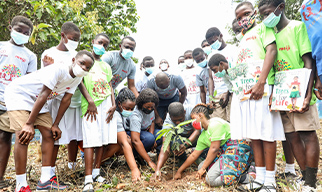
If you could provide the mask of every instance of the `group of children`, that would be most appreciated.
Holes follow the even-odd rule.
[[[175,175],[175,179],[180,179],[184,170],[196,161],[200,164],[195,178],[200,178],[206,173],[206,182],[211,186],[233,185],[239,182],[245,184],[238,187],[239,190],[276,191],[276,141],[283,141],[283,147],[286,163],[284,176],[295,178],[294,157],[299,165],[302,177],[296,181],[297,189],[303,191],[316,191],[317,174],[320,149],[316,131],[320,126],[315,104],[317,97],[321,100],[320,61],[318,51],[321,38],[312,28],[318,19],[311,23],[312,16],[306,15],[305,9],[320,3],[312,0],[305,1],[302,7],[303,22],[288,19],[285,14],[285,0],[259,0],[257,12],[249,1],[242,2],[235,9],[235,17],[232,26],[240,45],[235,47],[226,43],[220,30],[215,27],[208,29],[200,48],[186,51],[178,60],[178,73],[172,73],[166,60],[161,60],[158,71],[151,55],[144,58],[141,65],[141,73],[136,71],[136,66],[131,58],[136,46],[135,40],[128,36],[123,38],[119,50],[106,52],[111,41],[105,33],[98,33],[92,42],[92,52],[84,51],[75,52],[81,37],[81,32],[73,22],[67,22],[62,25],[59,45],[44,51],[41,57],[41,69],[37,71],[37,56],[24,46],[28,41],[34,27],[28,18],[21,16],[14,17],[9,26],[11,40],[0,42],[0,65],[2,69],[0,76],[0,148],[0,189],[7,186],[4,175],[10,153],[12,132],[16,134],[14,152],[16,176],[16,191],[31,191],[26,179],[27,151],[29,142],[34,138],[35,129],[39,129],[42,136],[42,168],[37,190],[67,189],[68,186],[58,180],[55,174],[55,163],[60,145],[68,145],[68,167],[75,170],[78,146],[84,148],[85,172],[85,179],[83,191],[94,191],[93,182],[107,183],[107,179],[100,175],[101,163],[112,156],[123,154],[131,171],[133,181],[140,180],[141,175],[136,162],[145,163],[155,170],[155,179],[161,179],[161,169],[169,156],[172,144],[179,145],[179,150],[172,151],[178,157],[180,167]],[[301,69],[300,68],[312,69],[302,109],[293,109],[289,112],[270,111],[275,73],[281,70]],[[242,101],[233,92],[233,86],[228,75],[228,69],[255,60],[263,60],[263,67],[260,74],[256,76],[256,84],[245,94],[250,94],[250,99]],[[173,140],[165,150],[163,144],[166,138],[156,139],[161,129],[168,129],[189,120],[193,120],[181,126],[184,130],[179,134],[188,140]],[[127,77],[128,88],[121,89],[115,98],[114,90]],[[250,177],[247,171],[253,159],[255,162],[256,178]],[[155,150],[158,155],[158,163],[152,162],[149,152]],[[286,67],[276,67],[278,60],[284,60],[291,64]],[[195,147],[188,158],[185,149]],[[259,15],[262,22],[258,25],[255,20]],[[268,95],[264,94],[265,86],[269,91]]]

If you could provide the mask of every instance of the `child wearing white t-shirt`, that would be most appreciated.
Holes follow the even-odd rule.
[[[83,76],[87,75],[94,62],[93,56],[88,51],[81,51],[71,60],[69,65],[55,65],[49,66],[38,71],[17,79],[8,86],[5,91],[5,100],[7,107],[10,120],[10,129],[15,131],[16,137],[14,158],[15,156],[16,180],[16,192],[29,187],[27,183],[26,176],[27,151],[29,142],[33,139],[35,133],[34,126],[42,133],[42,165],[41,176],[37,186],[37,190],[53,190],[58,189],[62,190],[66,189],[66,185],[59,184],[55,176],[51,177],[51,163],[54,147],[54,140],[58,140],[61,136],[61,131],[58,126],[63,116],[71,101],[71,98],[77,87],[82,80]],[[53,124],[49,112],[47,101],[54,98],[60,94],[64,94],[55,119]]]
[[[33,25],[31,21],[27,18],[23,16],[15,16],[12,20],[9,27],[11,38],[9,41],[0,41],[0,107],[0,139],[1,143],[0,160],[0,189],[8,187],[7,182],[4,181],[4,175],[11,149],[11,142],[12,134],[14,131],[10,130],[10,123],[8,114],[6,106],[4,102],[4,93],[5,89],[13,80],[29,73],[33,72],[37,70],[37,60],[36,55],[23,45],[29,42],[28,41],[33,29]]]

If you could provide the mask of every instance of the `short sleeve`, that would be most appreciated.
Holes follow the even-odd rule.
[[[135,79],[136,71],[136,67],[133,61],[131,59],[131,65],[132,65],[130,74],[128,75],[128,79]]]
[[[174,80],[176,86],[179,90],[185,87],[185,84],[181,76],[179,75],[175,75],[172,77],[176,78]]]
[[[28,63],[28,67],[26,72],[29,73],[33,72],[37,70],[37,58],[35,54],[32,54],[30,57],[30,62]]]
[[[136,132],[140,133],[141,132],[142,116],[142,115],[136,112],[134,112],[130,117],[130,131]]]
[[[102,55],[104,56],[101,57],[102,61],[103,61],[109,65],[112,66],[113,62],[113,56],[112,52],[108,52]]]
[[[116,118],[117,122],[117,130],[122,130],[123,129],[124,131],[122,116],[121,115],[117,110],[114,114]]]
[[[266,48],[266,47],[274,42],[275,42],[276,38],[275,37],[275,33],[273,29],[274,28],[269,28],[264,25],[265,24],[260,24],[262,25],[261,30],[262,28],[262,34],[261,38],[262,38],[263,47]]]
[[[75,77],[75,81],[76,79],[77,78],[78,78],[78,82],[80,82],[78,84],[72,87],[68,90],[66,92],[70,94],[74,94],[76,90],[78,87],[78,86],[81,82],[83,78],[82,77]]]
[[[298,28],[298,31],[296,31],[296,35],[298,46],[300,54],[300,56],[303,56],[304,54],[312,52],[311,42],[310,42],[306,28],[305,24],[302,21]]]
[[[225,124],[222,123],[217,121],[213,121],[212,123],[211,121],[208,127],[208,130],[207,130],[210,136],[210,140],[211,142],[215,141],[219,141],[227,139],[226,138],[226,129]]]
[[[63,68],[58,65],[52,65],[48,66],[41,70],[46,70],[43,72],[38,74],[41,75],[41,82],[47,87],[52,90],[54,89],[58,82],[61,77],[61,76],[63,72]]]

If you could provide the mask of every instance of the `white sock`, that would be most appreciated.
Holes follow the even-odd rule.
[[[26,172],[25,174],[17,175],[16,176],[16,190],[19,191],[21,187],[25,187],[28,186],[26,178]]]
[[[266,171],[266,167],[255,167],[256,171],[256,177],[255,181],[256,181],[263,184],[265,180]]]
[[[49,180],[50,180],[51,176],[52,167],[50,166],[43,166],[45,167],[41,167],[41,176],[40,181],[43,183]]]
[[[57,167],[53,166],[55,167],[51,167],[51,176],[52,178],[55,174],[55,168]]]
[[[85,178],[85,183],[84,181],[85,184],[89,183],[93,183],[93,180],[92,175],[86,175]]]
[[[266,170],[265,179],[265,184],[274,184],[272,185],[276,186],[275,177],[275,171],[270,171]]]
[[[72,170],[75,170],[76,166],[76,162],[68,162],[68,168]]]
[[[285,171],[283,172],[287,173],[288,173],[288,172],[296,175],[295,168],[294,164],[288,164],[286,163],[285,167]]]
[[[255,167],[256,171],[256,177],[255,181],[259,183],[263,184],[265,180],[266,167]],[[247,187],[250,191],[252,189],[251,186],[254,188],[259,188],[260,186],[260,185],[256,183],[250,184],[250,183],[246,185],[246,189]]]
[[[100,173],[100,168],[94,168],[92,171],[92,175],[93,179],[97,177]]]

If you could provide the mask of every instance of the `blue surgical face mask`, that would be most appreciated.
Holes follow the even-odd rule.
[[[279,6],[275,9],[275,11],[271,13],[270,14],[263,22],[265,26],[269,28],[273,28],[279,23],[281,16],[282,12],[278,15],[280,16],[276,16],[274,12],[276,11]]]
[[[223,42],[221,42],[217,39],[211,46],[211,47],[213,50],[217,50],[221,47],[222,43]]]
[[[95,54],[98,55],[103,55],[105,52],[105,48],[101,45],[97,44],[93,44],[93,49]]]
[[[215,76],[219,78],[221,78],[225,76],[226,72],[225,70],[220,71],[222,72],[217,71],[219,72],[215,73]]]
[[[207,62],[208,62],[206,58],[202,61],[203,62],[198,63],[198,66],[202,68],[206,67],[207,66]]]
[[[150,68],[145,68],[145,70],[148,74],[152,74],[154,70],[154,67],[148,67]]]
[[[179,64],[180,71],[181,70],[187,69],[186,68],[186,64],[184,63],[183,63]]]
[[[132,115],[133,111],[124,110],[124,108],[121,113],[122,116],[124,117],[128,117]]]
[[[133,51],[129,49],[122,49],[122,53],[121,54],[123,58],[127,60],[128,59],[132,57],[133,55]]]
[[[203,50],[208,56],[211,52],[211,47],[209,46],[205,47],[204,46]]]
[[[13,40],[17,45],[22,45],[28,43],[30,36],[25,35],[16,31],[13,28],[10,35]]]

